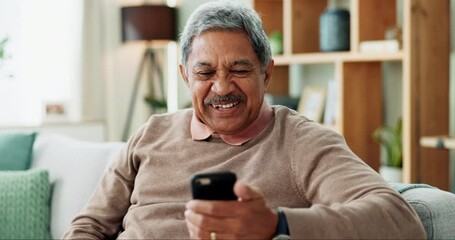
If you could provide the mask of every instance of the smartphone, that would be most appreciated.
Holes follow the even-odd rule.
[[[214,172],[210,173],[206,173],[196,174],[191,177],[191,183],[192,195],[193,199],[210,200],[237,200],[237,197],[234,193],[233,188],[236,181],[236,177],[235,173],[231,172]]]

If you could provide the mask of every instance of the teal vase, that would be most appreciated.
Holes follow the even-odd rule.
[[[324,52],[337,51],[346,51],[350,50],[350,14],[348,10],[339,8],[327,8],[320,17],[320,50]]]

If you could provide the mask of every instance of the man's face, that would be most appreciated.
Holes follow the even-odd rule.
[[[182,65],[180,69],[183,77],[192,94],[192,100],[196,115],[201,121],[218,133],[228,135],[237,133],[249,126],[257,117],[262,105],[264,96],[273,68],[273,60],[269,63],[265,71],[261,71],[261,64],[253,50],[247,35],[243,32],[221,31],[208,31],[193,39],[192,44],[192,50],[188,57],[186,74]]]

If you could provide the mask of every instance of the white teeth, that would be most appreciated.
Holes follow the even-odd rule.
[[[230,108],[238,104],[238,102],[234,102],[236,103],[232,103],[221,105],[211,105],[214,107],[220,109],[225,109]]]

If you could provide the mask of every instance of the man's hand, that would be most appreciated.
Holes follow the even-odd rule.
[[[185,212],[186,222],[190,235],[191,239],[209,239],[215,235],[217,239],[270,239],[274,237],[278,220],[276,213],[270,208],[266,204],[262,194],[258,191],[249,186],[237,181],[234,187],[234,193],[238,196],[238,201],[219,201],[197,200],[192,200],[187,203]]]

